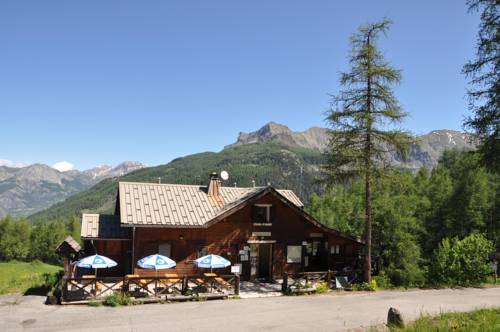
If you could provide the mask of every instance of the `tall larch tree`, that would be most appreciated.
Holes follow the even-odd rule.
[[[480,21],[477,44],[476,58],[465,65],[463,71],[469,79],[470,88],[468,92],[469,100],[469,105],[473,113],[464,123],[466,128],[472,130],[479,139],[479,151],[482,156],[483,163],[491,170],[500,172],[500,0],[467,0],[469,12],[480,12]]]
[[[372,186],[373,180],[386,166],[386,158],[389,152],[396,151],[404,159],[412,139],[407,132],[394,127],[404,119],[406,115],[402,110],[393,92],[392,87],[401,81],[401,72],[389,65],[376,45],[379,36],[387,32],[391,23],[388,19],[362,26],[351,37],[352,50],[348,58],[351,70],[340,75],[340,92],[332,97],[332,107],[327,116],[327,122],[330,128],[330,138],[325,169],[327,180],[331,183],[339,182],[345,183],[354,178],[364,178],[364,214],[365,228],[364,233],[365,247],[364,278],[366,282],[371,282],[372,214]]]

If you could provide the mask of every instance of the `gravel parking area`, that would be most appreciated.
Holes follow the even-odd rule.
[[[468,311],[478,308],[500,306],[500,288],[470,288],[460,289],[397,291],[383,291],[371,293],[334,293],[312,296],[276,297],[167,304],[154,304],[115,308],[79,306],[48,306],[43,304],[43,298],[34,296],[0,296],[0,324],[2,331],[90,331],[165,331],[258,331],[263,330],[286,331],[340,331],[380,324],[385,322],[389,307],[396,307],[401,311],[406,319],[414,319],[423,313],[436,314],[446,311]]]

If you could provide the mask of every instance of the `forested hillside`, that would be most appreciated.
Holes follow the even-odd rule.
[[[402,170],[388,172],[374,181],[373,214],[373,259],[377,271],[393,285],[418,286],[424,283],[455,284],[466,284],[474,279],[473,274],[479,267],[475,261],[482,256],[487,257],[491,250],[487,250],[483,235],[500,251],[500,175],[488,172],[480,163],[480,156],[476,153],[448,151],[443,156],[438,166],[430,172],[424,167],[417,174]],[[350,184],[334,186],[322,195],[312,195],[307,211],[327,225],[352,235],[359,236],[363,235],[364,219],[364,183],[359,180]],[[450,266],[459,270],[467,265],[472,271],[460,271],[450,270]],[[482,246],[484,253],[478,253],[473,250]]]

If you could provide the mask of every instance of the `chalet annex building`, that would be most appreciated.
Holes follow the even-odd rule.
[[[359,257],[363,244],[356,239],[344,235],[323,225],[303,210],[303,203],[292,190],[277,190],[271,186],[243,188],[222,186],[217,174],[212,173],[207,186],[168,184],[120,182],[114,215],[83,214],[81,236],[84,241],[84,251],[88,254],[96,253],[107,256],[119,263],[115,268],[98,270],[99,276],[123,276],[130,273],[147,275],[147,270],[142,270],[136,266],[136,261],[145,256],[158,253],[169,257],[177,262],[177,266],[169,271],[180,274],[197,274],[197,268],[191,263],[195,259],[210,253],[220,255],[231,261],[232,265],[241,264],[241,280],[268,280],[279,278],[286,272],[291,273],[307,271],[339,271],[347,267],[354,268],[359,267]]]

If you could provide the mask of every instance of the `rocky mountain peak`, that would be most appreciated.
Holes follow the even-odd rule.
[[[470,136],[465,133],[459,131],[446,129],[434,130],[424,135],[417,135],[415,144],[411,146],[409,158],[406,162],[401,161],[400,157],[395,154],[388,153],[387,159],[392,165],[402,166],[413,169],[417,169],[423,166],[431,168],[436,165],[444,150],[451,149],[473,149],[474,145]],[[248,133],[240,133],[236,142],[224,148],[231,148],[245,144],[274,141],[289,147],[299,147],[311,149],[319,151],[324,151],[327,146],[329,138],[327,128],[317,127],[313,127],[303,131],[292,131],[286,126],[273,122],[269,122],[256,131]]]
[[[287,146],[296,146],[318,150],[323,150],[326,146],[328,140],[327,129],[323,128],[315,127],[310,128],[302,132],[294,132],[286,126],[275,122],[269,122],[256,131],[248,133],[240,132],[236,142],[225,147],[226,148],[230,148],[246,144],[272,141],[276,141]]]
[[[283,134],[288,134],[293,132],[286,126],[272,121],[266,124],[257,131],[259,135],[266,137],[267,136],[271,137],[272,136]]]
[[[114,167],[107,165],[100,165],[90,169],[82,172],[90,176],[94,179],[98,180],[106,178],[115,177],[123,175],[141,168],[145,167],[145,165],[139,162],[135,161],[125,161]]]

